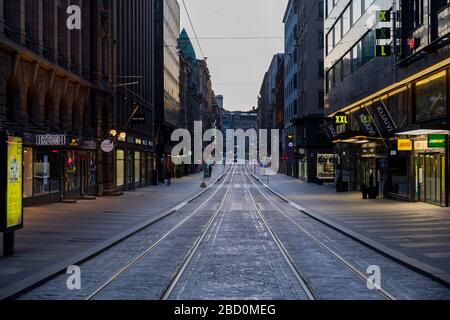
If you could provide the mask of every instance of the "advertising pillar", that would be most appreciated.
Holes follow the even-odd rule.
[[[10,133],[0,133],[0,182],[1,186],[0,203],[0,231],[4,233],[4,256],[10,256],[14,254],[14,247],[15,231],[23,227],[23,205],[22,201],[23,189],[23,139]]]

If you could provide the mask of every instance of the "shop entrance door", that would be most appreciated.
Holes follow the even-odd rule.
[[[81,171],[81,194],[84,196],[95,196],[97,183],[96,152],[94,151],[80,151]]]
[[[66,152],[64,164],[64,199],[78,199],[81,194],[80,176],[81,166],[80,157],[77,151],[73,150],[70,150]]]
[[[446,160],[445,155],[438,153],[430,153],[426,154],[419,154],[416,158],[416,200],[445,207],[445,196],[446,192],[445,183],[445,162]]]

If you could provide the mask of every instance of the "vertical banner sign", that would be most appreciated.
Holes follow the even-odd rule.
[[[374,137],[378,135],[378,132],[376,126],[375,126],[373,117],[370,115],[366,108],[361,108],[361,109],[355,112],[354,117],[359,121],[361,129],[370,137]]]
[[[390,113],[383,102],[380,101],[375,104],[373,108],[374,113],[378,119],[381,126],[380,131],[383,131],[383,133],[389,134],[393,133],[396,129],[397,128],[395,123],[392,118]]]
[[[18,137],[8,137],[7,156],[7,176],[6,215],[6,225],[7,229],[16,228],[22,225],[22,179],[23,175],[22,143],[22,138]]]

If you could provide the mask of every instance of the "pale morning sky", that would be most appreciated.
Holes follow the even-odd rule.
[[[268,67],[274,54],[284,51],[283,30],[282,20],[288,0],[184,0],[188,9],[205,55],[208,59],[208,64],[212,78],[213,88],[216,94],[224,94],[225,108],[231,110],[247,110],[256,105],[259,91],[264,74]],[[196,50],[199,59],[202,55],[195,41],[194,36],[183,6],[182,0],[178,0],[181,8],[181,26],[186,28]],[[238,37],[268,37],[264,39],[249,40],[209,39],[206,38],[235,38]]]

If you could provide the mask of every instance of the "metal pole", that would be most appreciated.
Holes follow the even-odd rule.
[[[5,232],[3,236],[3,257],[9,257],[13,255],[15,250],[15,232],[13,231],[8,231],[10,232]]]

